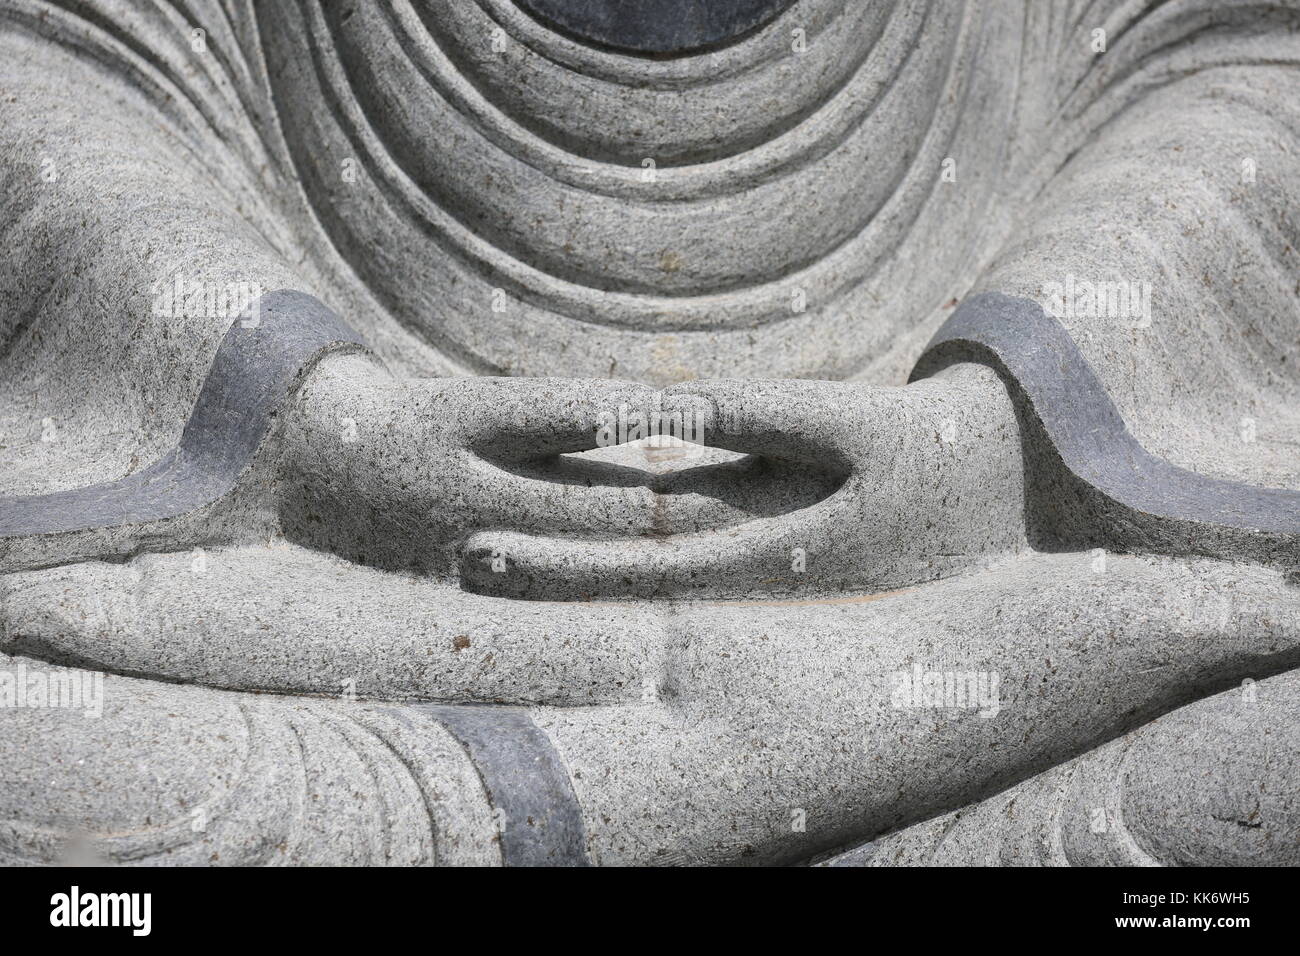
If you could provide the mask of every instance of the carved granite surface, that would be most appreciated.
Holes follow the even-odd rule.
[[[1300,844],[1300,3],[849,0],[322,2],[0,0],[0,862],[174,865],[351,864],[1297,865]]]

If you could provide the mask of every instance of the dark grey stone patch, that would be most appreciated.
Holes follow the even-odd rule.
[[[1259,486],[1206,476],[1176,466],[1146,451],[1132,436],[1105,389],[1065,328],[1033,301],[986,292],[965,301],[934,336],[912,374],[912,380],[922,378],[955,361],[976,361],[992,365],[1016,384],[1051,449],[1074,481],[1056,481],[1053,495],[1076,506],[1075,524],[1095,522],[1095,541],[1124,548],[1295,563],[1300,542],[1300,492]],[[1030,468],[1044,464],[1030,460]]]
[[[518,5],[548,26],[582,41],[623,50],[649,54],[675,54],[716,46],[734,40],[769,21],[792,4],[794,0],[657,0],[653,3],[629,2],[625,0],[517,0]]]
[[[241,471],[248,465],[296,377],[304,367],[329,348],[342,345],[365,346],[356,333],[320,301],[304,293],[282,290],[263,295],[235,320],[221,342],[178,446],[138,473],[116,481],[51,494],[0,499],[0,538],[107,528],[176,517],[212,503],[231,489]]]
[[[549,738],[522,708],[476,705],[420,705],[420,709],[432,714],[465,746],[480,773],[493,807],[503,811],[502,845],[505,864],[511,866],[588,866],[583,823],[571,783]]]

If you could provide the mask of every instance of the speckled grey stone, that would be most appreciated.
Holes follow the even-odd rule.
[[[978,804],[912,826],[825,861],[830,866],[969,865],[1036,866],[1116,866],[1190,865],[1201,866],[1296,865],[1300,857],[1300,809],[1294,784],[1298,761],[1296,717],[1300,712],[1300,676],[1293,672],[1257,682],[1248,678],[1238,687],[1182,708]]]
[[[709,18],[600,19],[604,4],[438,3],[354,4],[11,0],[0,8],[0,822],[0,860],[10,863],[558,865],[861,862],[1293,863],[1293,687],[1300,659],[1296,497],[1300,490],[1300,231],[1300,48],[1293,5],[1093,2],[711,3]],[[45,687],[98,685],[97,713],[50,704]],[[270,305],[260,326],[213,292],[235,287]],[[1062,299],[1077,283],[1135,288],[1136,314],[1112,295]],[[635,430],[654,415],[693,441],[664,444]]]
[[[1030,507],[1040,513],[1030,518],[1059,540],[1074,537],[1077,545],[1093,544],[1124,550],[1158,550],[1167,553],[1206,553],[1300,567],[1300,491],[1257,486],[1198,474],[1151,455],[1132,436],[1089,365],[1063,327],[1034,302],[988,293],[967,300],[936,334],[913,374],[915,378],[944,363],[980,358],[997,366],[1013,385],[1031,419],[1021,426],[1038,440],[1027,444],[1047,460],[1033,462],[1036,469],[1050,474],[1053,464],[1060,464],[1047,492],[1035,495]]]

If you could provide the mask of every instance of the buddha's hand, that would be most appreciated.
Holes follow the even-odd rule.
[[[1023,538],[1020,449],[1015,417],[1003,386],[990,372],[974,369],[900,388],[803,381],[724,381],[686,384],[663,391],[617,381],[475,377],[399,382],[379,378],[365,359],[339,356],[324,362],[303,390],[289,422],[280,508],[290,538],[371,565],[458,577],[466,589],[518,597],[564,599],[603,595],[731,595],[827,587],[872,588],[899,586],[937,577],[982,557],[1014,548]],[[683,467],[660,475],[599,460],[620,452],[573,456],[647,437],[649,460],[676,457]],[[745,457],[719,463],[719,448]]]

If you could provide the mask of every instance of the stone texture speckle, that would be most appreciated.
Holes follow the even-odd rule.
[[[1297,865],[1300,840],[1300,809],[1294,784],[1298,756],[1296,745],[1297,675],[1293,672],[1270,679],[1252,681],[1181,709],[975,805],[912,826],[826,861],[829,866],[967,865],[1112,866],[1193,865],[1204,866]]]
[[[0,863],[600,865],[691,864],[1296,864],[1296,698],[1300,668],[1299,42],[1294,4],[922,2],[746,1],[660,5],[528,2],[352,4],[9,0],[0,11]]]

